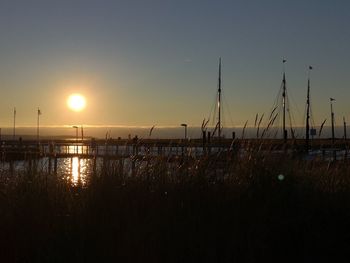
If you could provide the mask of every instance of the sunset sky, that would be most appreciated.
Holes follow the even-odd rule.
[[[17,126],[35,126],[37,106],[42,110],[41,125],[67,125],[77,123],[93,125],[176,126],[185,122],[193,126],[200,126],[203,119],[208,117],[216,95],[219,57],[222,57],[222,71],[226,125],[242,127],[247,119],[252,126],[256,113],[268,113],[280,86],[282,75],[282,58],[287,58],[286,69],[287,83],[295,117],[300,126],[304,111],[308,66],[312,65],[311,81],[313,110],[316,124],[329,117],[329,97],[335,98],[334,108],[339,125],[343,115],[350,121],[350,68],[350,2],[338,0],[331,1],[319,0],[268,0],[264,1],[204,0],[83,0],[37,1],[0,0],[0,127],[12,126],[13,107],[17,107]],[[68,109],[66,101],[71,93],[81,93],[87,98],[86,108],[78,113]]]

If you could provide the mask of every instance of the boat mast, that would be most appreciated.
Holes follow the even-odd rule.
[[[288,142],[287,141],[287,137],[286,124],[285,120],[286,114],[286,82],[285,73],[285,69],[284,65],[286,61],[287,60],[283,59],[283,91],[282,96],[283,114],[283,135],[284,143]]]
[[[221,138],[221,56],[219,59],[219,68],[218,85],[218,137]]]
[[[310,118],[310,72],[312,69],[311,65],[310,67],[309,65],[308,79],[307,96],[307,102],[306,119],[306,138],[306,150],[307,152],[309,148],[309,144],[310,126],[310,122],[309,124]]]

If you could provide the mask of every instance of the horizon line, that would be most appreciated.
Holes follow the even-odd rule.
[[[153,127],[156,128],[161,129],[172,128],[182,128],[181,124],[177,125],[123,125],[111,124],[104,125],[96,124],[98,125],[90,124],[66,124],[62,125],[40,125],[39,128],[72,128],[72,126],[75,126],[87,128],[131,128],[148,129]],[[19,125],[15,127],[16,129],[25,128],[37,128],[37,126],[33,125]],[[239,125],[235,126],[224,126],[223,129],[227,129],[244,128],[245,125]],[[13,129],[14,127],[12,126],[2,126],[4,127],[0,127],[0,129]],[[197,125],[191,126],[193,125],[188,125],[188,128],[200,128],[202,127]],[[306,128],[302,125],[297,125],[292,128]],[[253,126],[247,125],[246,128],[258,128],[257,126],[251,125]],[[335,125],[335,127],[343,127],[343,125]],[[323,127],[331,127],[331,125],[326,125]],[[206,128],[214,128],[214,126],[210,126]],[[264,126],[260,126],[260,129],[266,127]],[[271,128],[276,128],[275,126]],[[316,127],[320,127],[321,125],[320,126],[316,126]]]

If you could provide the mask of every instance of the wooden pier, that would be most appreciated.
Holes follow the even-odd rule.
[[[2,161],[11,161],[44,158],[70,158],[77,157],[85,159],[102,158],[114,159],[129,158],[142,159],[164,156],[170,159],[186,156],[196,158],[209,154],[222,152],[229,153],[233,153],[241,149],[256,149],[270,151],[290,150],[302,152],[304,148],[304,140],[288,140],[286,144],[282,139],[213,139],[208,141],[201,139],[188,140],[180,139],[134,139],[129,140],[125,139],[119,139],[99,140],[95,139],[77,140],[41,140],[39,143],[35,140],[8,140],[0,142],[0,152]],[[330,139],[315,139],[309,146],[311,150],[319,150],[323,152],[334,151],[346,151],[349,147],[348,143],[343,140],[337,140],[334,145]]]

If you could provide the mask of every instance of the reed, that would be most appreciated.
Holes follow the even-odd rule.
[[[84,185],[73,185],[57,176],[38,170],[34,172],[26,170],[11,175],[3,164],[0,172],[0,257],[3,262],[61,262],[65,260],[80,262],[93,261],[166,262],[260,262],[265,259],[291,261],[335,260],[349,251],[348,232],[350,217],[350,169],[346,161],[330,162],[319,160],[307,161],[284,154],[276,154],[273,148],[262,151],[260,147],[246,141],[246,154],[241,154],[239,148],[233,146],[231,151],[194,158],[187,154],[175,163],[164,157],[143,160],[136,163],[134,173],[121,169],[118,161],[104,160]]]

